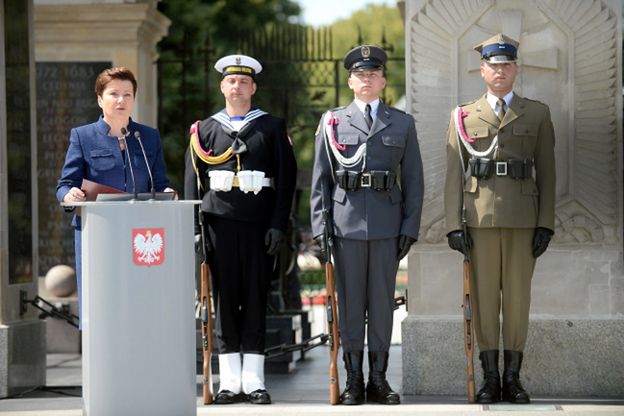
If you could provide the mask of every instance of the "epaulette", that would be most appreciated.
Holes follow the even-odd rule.
[[[395,107],[389,106],[386,107],[389,109],[389,110],[404,114],[409,114],[403,110],[399,109]]]
[[[527,101],[539,104],[543,106],[549,107],[548,106],[548,105],[538,100],[517,96],[520,98]]]
[[[338,110],[342,110],[346,108],[346,106],[338,106],[340,107],[336,107],[329,110],[328,111],[334,112]]]
[[[480,99],[475,99],[464,103],[462,103],[457,106],[462,107],[473,104],[474,103]]]

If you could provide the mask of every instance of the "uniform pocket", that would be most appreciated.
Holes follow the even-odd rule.
[[[406,144],[406,137],[404,136],[382,136],[382,142],[385,146],[396,147],[404,148]]]
[[[343,134],[338,136],[338,143],[341,145],[354,145],[358,144],[359,140],[359,136],[357,135],[349,135]]]
[[[526,124],[515,124],[512,131],[514,136],[537,136],[538,132],[538,126],[534,125]]]
[[[474,127],[466,128],[466,132],[469,138],[474,139],[481,139],[489,137],[489,130],[487,126],[484,126],[480,127]]]
[[[522,193],[525,195],[539,195],[539,189],[538,189],[536,184],[531,180],[527,180],[522,182]]]
[[[95,170],[102,171],[109,170],[113,168],[115,164],[115,161],[113,153],[111,149],[95,149],[90,151],[91,162]]]

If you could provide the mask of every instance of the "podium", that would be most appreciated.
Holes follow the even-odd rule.
[[[195,293],[193,223],[195,205],[201,201],[153,201],[84,202],[64,205],[80,207],[82,220],[82,308],[83,382],[84,416],[134,415],[196,416],[195,334],[194,297]]]

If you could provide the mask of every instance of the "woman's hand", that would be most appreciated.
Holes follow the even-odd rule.
[[[64,196],[63,201],[64,202],[81,202],[86,200],[86,194],[80,189],[76,187],[72,187],[68,193]]]
[[[172,188],[168,187],[166,188],[165,188],[164,192],[173,192],[175,194],[173,199],[176,200],[180,199],[178,197],[178,196],[177,192]]]

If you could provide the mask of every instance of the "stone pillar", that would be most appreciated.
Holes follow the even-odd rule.
[[[138,88],[133,117],[136,121],[155,127],[157,123],[157,75],[156,64],[157,58],[156,45],[167,32],[170,21],[156,9],[157,0],[110,0],[105,2],[94,0],[35,0],[34,20],[35,24],[35,57],[37,62],[111,62],[112,66],[125,66],[131,69],[137,78]]]
[[[38,277],[37,260],[37,216],[36,207],[38,198],[36,172],[35,76],[32,38],[32,0],[2,1],[0,3],[0,324],[0,399],[45,383],[45,324],[39,320],[32,308],[24,313],[21,307],[20,297],[31,299],[37,294]]]
[[[580,2],[561,0],[485,0],[463,1],[437,0],[406,0],[406,39],[407,111],[415,116],[424,163],[426,191],[420,242],[413,249],[409,259],[409,316],[403,323],[404,394],[466,394],[461,302],[462,284],[461,255],[448,249],[444,233],[443,191],[446,165],[445,158],[446,132],[452,107],[477,98],[487,90],[479,72],[479,56],[471,48],[499,31],[520,41],[519,58],[520,71],[513,90],[520,95],[544,102],[550,107],[556,132],[557,198],[555,238],[548,251],[538,260],[532,288],[531,319],[522,376],[526,389],[538,396],[623,396],[624,390],[624,361],[624,285],[622,207],[622,3],[618,0],[588,0]],[[480,384],[481,373],[476,350],[475,365]]]

